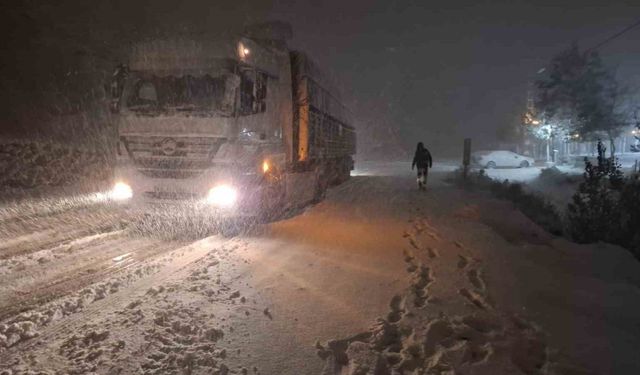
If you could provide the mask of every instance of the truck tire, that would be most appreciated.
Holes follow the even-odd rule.
[[[313,202],[316,203],[320,202],[324,197],[327,189],[331,183],[331,175],[326,167],[318,167],[316,174],[316,185],[315,183],[316,188],[314,196]]]
[[[334,173],[334,178],[332,182],[333,185],[338,185],[345,182],[350,178],[351,164],[349,159],[340,159],[342,160],[336,161],[332,169]]]
[[[351,164],[349,160],[345,160],[342,165],[341,183],[348,181],[351,176],[350,174],[351,172]]]

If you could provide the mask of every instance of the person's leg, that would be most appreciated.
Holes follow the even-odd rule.
[[[418,182],[418,186],[421,190],[425,185],[425,169],[423,168],[418,168],[418,179],[417,177]]]

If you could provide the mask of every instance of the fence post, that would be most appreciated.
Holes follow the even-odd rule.
[[[469,138],[465,138],[464,140],[463,161],[463,177],[465,181],[467,178],[470,161],[471,145],[471,139]]]

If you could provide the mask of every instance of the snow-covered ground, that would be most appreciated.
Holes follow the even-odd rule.
[[[492,178],[499,181],[509,180],[511,182],[529,183],[536,179],[540,174],[540,172],[547,167],[534,166],[536,167],[522,168],[507,168],[485,169],[485,173]],[[584,168],[563,165],[554,166],[561,172],[571,175],[579,175],[584,172]]]
[[[546,233],[507,203],[489,198],[484,194],[459,190],[443,182],[443,175],[456,167],[455,163],[436,164],[429,178],[428,192],[417,191],[409,163],[367,163],[360,163],[350,181],[329,191],[325,200],[288,219],[255,228],[234,238],[212,236],[168,241],[140,233],[138,219],[115,207],[99,203],[70,205],[39,213],[38,206],[10,207],[0,213],[0,373],[207,374],[453,374],[640,374],[640,325],[640,264],[623,249],[603,244],[576,245]]]

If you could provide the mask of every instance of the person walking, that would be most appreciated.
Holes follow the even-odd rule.
[[[422,190],[426,189],[427,178],[428,174],[428,169],[432,167],[432,157],[429,151],[425,148],[423,143],[419,142],[416,149],[412,164],[412,170],[417,166],[417,178],[418,188]]]

